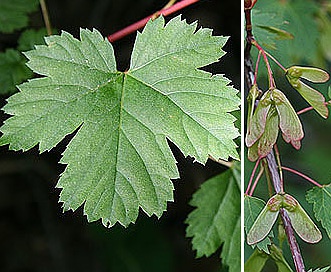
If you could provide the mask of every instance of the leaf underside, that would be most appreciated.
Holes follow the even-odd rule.
[[[236,179],[231,169],[204,182],[201,187],[194,195],[190,204],[197,208],[190,213],[186,221],[188,225],[186,232],[188,237],[193,237],[192,241],[193,247],[197,252],[197,257],[208,256],[212,254],[224,243],[221,256],[224,261],[229,267],[230,272],[240,271],[240,246],[241,242],[240,235],[240,192]]]
[[[34,72],[43,76],[18,86],[20,92],[8,99],[8,104],[3,108],[6,113],[12,115],[1,128],[0,145],[9,144],[10,149],[25,151],[39,144],[40,152],[49,150],[55,146],[67,135],[76,131],[60,162],[67,165],[56,187],[62,189],[60,199],[65,210],[75,210],[83,204],[89,222],[101,219],[105,226],[111,226],[118,222],[125,226],[137,219],[139,206],[146,214],[160,216],[166,208],[167,201],[173,201],[173,185],[170,179],[178,177],[175,161],[167,144],[167,138],[179,146],[184,154],[193,156],[200,162],[205,163],[209,155],[215,158],[238,158],[234,140],[239,135],[234,125],[235,118],[229,113],[238,109],[240,102],[236,90],[229,85],[229,80],[220,75],[213,75],[197,69],[219,60],[225,54],[221,49],[227,38],[212,36],[210,29],[196,29],[197,23],[188,24],[178,16],[165,25],[163,16],[148,23],[142,33],[138,33],[131,58],[130,70],[118,73],[112,45],[96,30],[91,31],[81,29],[79,41],[64,31],[60,36],[45,37],[46,45],[40,45],[25,54],[29,60],[28,65]]]

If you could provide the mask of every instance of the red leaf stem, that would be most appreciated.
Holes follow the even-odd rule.
[[[302,177],[303,178],[307,180],[316,186],[321,187],[319,188],[323,187],[323,186],[311,178],[296,170],[283,166],[281,166],[282,169],[290,172]]]
[[[168,8],[158,11],[153,14],[146,17],[122,29],[108,36],[107,38],[109,42],[113,42],[122,38],[128,35],[145,26],[150,19],[154,19],[158,17],[160,15],[166,16],[171,14],[188,6],[199,1],[200,0],[183,0]]]

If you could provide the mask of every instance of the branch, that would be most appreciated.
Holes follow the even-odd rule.
[[[161,15],[165,16],[169,15],[186,7],[190,5],[199,1],[200,0],[183,0],[165,9],[161,9],[160,11],[155,12],[155,13],[144,18],[110,35],[106,38],[110,41],[108,42],[113,42],[122,38],[128,35],[145,26],[150,19],[154,19]]]
[[[287,213],[282,207],[280,213],[284,226],[285,231],[288,241],[294,262],[297,272],[305,272],[305,268],[298,244],[297,244],[292,225]],[[255,80],[253,64],[250,54],[251,46],[254,39],[252,34],[252,30],[251,26],[247,28],[247,24],[246,29],[247,36],[246,40],[247,42],[245,47],[244,58],[245,74],[246,84],[250,90]],[[281,180],[280,175],[278,171],[278,167],[273,151],[271,151],[266,157],[268,172],[274,186],[276,193],[283,193],[283,184]],[[251,21],[250,14],[251,10],[246,8],[245,13],[246,24],[248,19],[249,25]]]

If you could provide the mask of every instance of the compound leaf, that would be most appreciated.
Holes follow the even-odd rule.
[[[112,45],[96,30],[80,30],[80,41],[64,31],[60,36],[45,37],[46,45],[40,45],[25,54],[29,60],[28,65],[34,72],[45,77],[32,80],[19,86],[20,92],[8,99],[8,103],[4,108],[5,112],[13,116],[7,120],[1,129],[0,145],[10,144],[10,149],[19,150],[27,150],[38,144],[41,152],[52,149],[68,134],[76,132],[63,155],[61,162],[67,166],[56,187],[62,189],[60,198],[65,210],[75,210],[84,203],[84,212],[90,222],[101,219],[105,226],[111,226],[118,222],[125,226],[135,221],[138,215],[139,207],[150,216],[155,213],[159,218],[166,208],[167,201],[173,201],[173,185],[169,179],[178,177],[175,161],[167,144],[167,138],[179,146],[184,153],[193,156],[200,162],[205,163],[209,155],[218,158],[238,157],[233,140],[239,134],[233,123],[235,119],[229,112],[237,110],[240,103],[236,90],[229,85],[229,80],[220,75],[212,75],[197,68],[207,65],[218,60],[224,53],[221,49],[227,38],[212,36],[210,29],[200,29],[196,31],[197,23],[188,24],[179,17],[173,19],[165,26],[163,17],[149,22],[142,33],[138,34],[132,55],[130,70],[118,73]]]
[[[204,255],[209,256],[213,253],[224,243],[221,255],[224,261],[229,267],[230,272],[240,271],[240,240],[240,190],[231,169],[221,174],[210,179],[202,184],[201,188],[194,194],[190,204],[197,208],[190,213],[186,221],[188,225],[186,232],[188,237],[193,237],[192,241],[193,247],[197,252],[197,258]]]
[[[330,239],[331,239],[331,184],[327,185],[325,185],[321,187],[315,187],[307,192],[306,197],[307,201],[312,204],[313,204],[313,209],[316,219],[321,222],[322,225],[325,229]]]
[[[24,27],[28,24],[28,13],[35,11],[37,9],[39,1],[37,0],[0,0],[0,32],[10,33],[15,30],[20,29]]]

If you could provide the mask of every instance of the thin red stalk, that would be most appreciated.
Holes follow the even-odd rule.
[[[264,50],[257,42],[256,40],[252,40],[251,43],[261,52],[265,63],[267,68],[269,81],[269,86],[270,88],[274,88],[275,87],[274,84],[273,74],[269,63],[268,58],[265,51]]]
[[[314,180],[300,172],[296,170],[283,166],[281,168],[284,170],[288,171],[300,176],[305,179],[312,183],[313,184],[319,187],[323,187],[323,186]]]
[[[255,66],[255,70],[254,83],[253,82],[254,86],[256,83],[258,71],[258,68],[260,60],[261,55],[261,51],[259,51],[257,58],[256,64]]]
[[[310,107],[305,108],[297,112],[298,116],[299,115],[314,109],[311,105]],[[331,101],[326,101],[328,102],[324,102],[324,105],[330,105]]]
[[[155,13],[144,18],[108,36],[107,39],[111,42],[113,42],[122,38],[128,35],[145,26],[150,19],[158,17],[160,15],[167,16],[188,6],[199,1],[200,0],[183,0],[179,2],[166,9],[161,10],[156,12]]]
[[[245,192],[246,196],[247,195],[250,189],[253,179],[255,175],[255,173],[260,162],[261,158],[259,158],[256,162],[255,166],[254,167],[250,178],[249,183]]]
[[[262,176],[263,172],[264,172],[264,168],[262,166],[255,180],[251,189],[249,193],[249,196],[252,196],[256,187],[258,182]]]
[[[285,73],[287,69],[278,61],[270,54],[269,53],[265,51],[266,55],[270,57]]]

